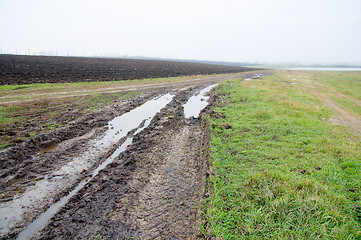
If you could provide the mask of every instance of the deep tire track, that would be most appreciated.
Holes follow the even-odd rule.
[[[110,165],[102,171],[59,212],[54,216],[45,229],[36,235],[35,239],[94,239],[99,232],[105,239],[126,239],[130,237],[149,239],[184,239],[196,235],[198,227],[196,223],[198,206],[204,175],[202,169],[204,165],[198,155],[201,146],[198,140],[202,132],[199,119],[189,121],[184,118],[183,109],[180,104],[185,103],[195,90],[188,89],[177,96],[168,107],[155,116],[149,127],[134,137],[133,144]]]
[[[200,136],[200,129],[196,127],[184,126],[179,132],[175,133],[175,137],[164,149],[164,156],[165,161],[156,173],[152,174],[149,181],[138,194],[138,198],[131,210],[132,214],[131,218],[136,224],[138,228],[135,234],[145,239],[163,239],[167,236],[176,239],[184,239],[193,235],[196,231],[194,224],[196,220],[196,210],[198,202],[198,195],[201,191],[200,180],[200,170],[196,160],[197,158],[196,153],[198,149],[196,138]]]

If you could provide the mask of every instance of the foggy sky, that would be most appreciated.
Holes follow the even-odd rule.
[[[64,55],[123,55],[223,61],[297,62],[361,62],[361,1],[357,0],[240,0],[101,0],[0,0],[0,52],[5,53],[36,53],[47,52]]]

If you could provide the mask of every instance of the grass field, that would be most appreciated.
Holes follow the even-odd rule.
[[[361,72],[328,72],[278,71],[273,75],[259,80],[245,81],[235,80],[222,83],[217,92],[226,99],[214,109],[216,113],[208,116],[211,132],[211,173],[209,179],[211,194],[206,203],[205,213],[209,224],[203,228],[210,229],[215,236],[225,239],[361,239],[361,159],[360,136],[346,127],[332,124],[329,120],[338,116],[333,110],[325,106],[321,100],[309,90],[317,91],[325,95],[354,115],[359,116],[360,107],[356,101],[361,99]]]
[[[279,71],[278,75],[281,80],[299,83],[300,82],[307,87],[311,87],[324,94],[325,94],[333,100],[353,113],[361,117],[361,93],[360,95],[361,87],[361,72],[355,71],[338,72],[332,71]]]

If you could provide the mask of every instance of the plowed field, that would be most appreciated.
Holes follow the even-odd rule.
[[[29,56],[7,55],[0,55],[0,85],[43,83],[76,82],[111,81],[167,77],[185,76],[202,74],[203,75],[227,73],[233,73],[249,71],[249,68],[204,64],[179,62],[144,60],[118,59],[72,57]]]

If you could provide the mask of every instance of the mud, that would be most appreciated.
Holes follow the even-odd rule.
[[[206,82],[200,82],[196,85],[186,87],[182,85],[156,89],[130,100],[124,100],[109,108],[82,118],[70,125],[49,134],[48,138],[29,140],[33,147],[22,143],[2,151],[2,173],[3,179],[1,188],[3,196],[1,207],[11,203],[44,180],[67,182],[55,191],[49,193],[38,202],[34,202],[22,213],[22,220],[13,222],[9,225],[10,231],[1,235],[0,239],[13,239],[33,220],[58,200],[65,196],[81,182],[90,178],[68,201],[50,220],[44,229],[35,235],[34,239],[94,239],[99,232],[105,239],[124,239],[130,237],[149,239],[183,239],[200,237],[199,228],[199,200],[203,198],[206,172],[207,128],[203,119],[203,114],[208,107],[197,117],[185,118],[183,105],[194,95],[207,86],[225,80],[242,77],[239,75],[234,75]],[[133,142],[124,152],[115,151],[124,142],[126,137],[116,141],[97,153],[87,162],[88,166],[75,174],[62,175],[55,173],[88,150],[92,141],[106,136],[107,124],[110,120],[142,104],[148,100],[166,93],[176,95],[173,99],[160,113],[156,114],[147,127],[142,132],[133,131]],[[94,170],[110,156],[114,157],[113,161],[94,174]],[[50,141],[42,146],[44,141]]]
[[[192,124],[185,119],[183,109],[179,104],[185,103],[192,91],[186,90],[178,94],[168,107],[155,116],[148,128],[134,137],[133,144],[98,175],[75,197],[70,201],[62,211],[55,215],[49,224],[35,239],[92,239],[99,233],[104,239],[121,239],[132,237],[147,239],[183,239],[198,234],[197,228],[194,224],[197,218],[197,207],[203,188],[202,184],[204,161],[198,158],[199,151],[201,144],[198,140],[203,132],[199,119],[193,119]]]
[[[1,188],[3,204],[1,204],[0,210],[2,217],[7,216],[7,219],[1,221],[1,232],[5,234],[8,230],[6,225],[10,222],[9,226],[11,230],[6,236],[12,238],[32,220],[36,216],[48,208],[50,204],[63,196],[88,174],[94,168],[116,148],[117,144],[84,156],[91,148],[89,142],[94,141],[106,131],[106,127],[102,127],[113,117],[112,109],[107,109],[107,111],[102,111],[93,115],[95,125],[84,123],[84,119],[80,119],[70,126],[64,129],[60,129],[49,135],[49,141],[57,142],[62,140],[54,141],[58,132],[66,137],[76,135],[74,137],[42,151],[42,141],[38,141],[34,139],[30,142],[35,146],[30,148],[28,144],[20,144],[15,147],[16,151],[12,148],[6,149],[2,152],[2,170]],[[120,114],[135,107],[134,104],[139,104],[156,94],[152,93],[141,98],[134,98],[134,102],[126,101],[118,106],[123,109],[116,111]],[[81,160],[81,164],[73,164],[76,159]]]
[[[94,138],[106,130],[102,127],[107,125],[108,121],[119,115],[129,111],[152,97],[156,96],[156,92],[146,94],[141,97],[134,98],[128,101],[123,101],[109,109],[105,109],[82,117],[70,123],[66,126],[45,134],[43,134],[35,138],[31,138],[0,151],[0,172],[1,180],[0,184],[1,194],[1,200],[6,201],[11,200],[15,194],[23,191],[25,187],[37,180],[41,179],[47,173],[52,169],[56,169],[59,164],[65,164],[71,160],[72,154],[80,151],[88,141],[89,138]],[[69,139],[72,141],[64,142]],[[96,131],[91,132],[94,128]],[[54,148],[58,146],[56,150]]]

